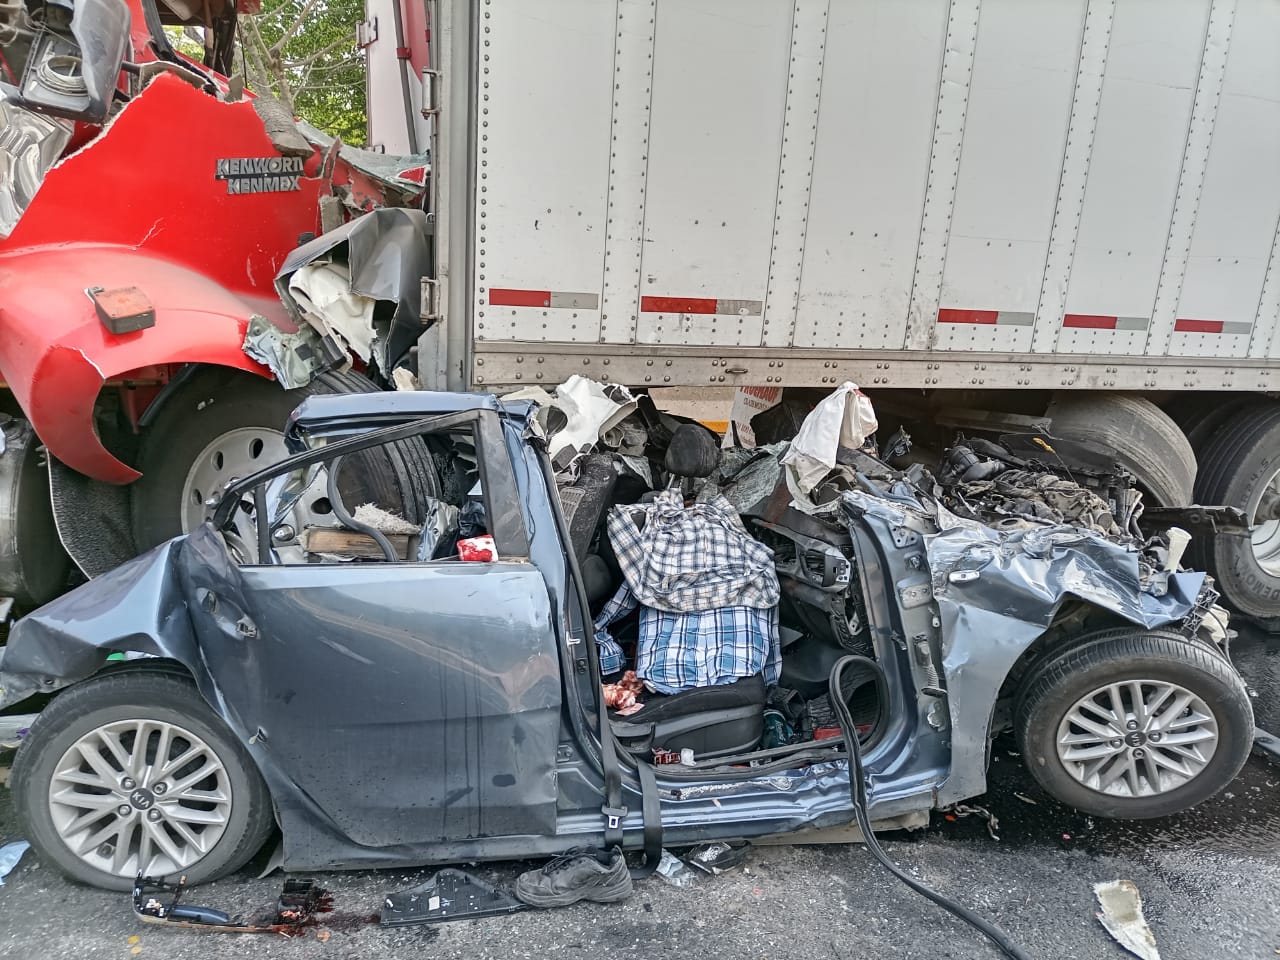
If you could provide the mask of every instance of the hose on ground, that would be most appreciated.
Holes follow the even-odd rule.
[[[845,669],[856,663],[871,667],[883,680],[883,670],[877,662],[864,656],[850,655],[842,658],[834,665],[829,676],[829,693],[831,705],[842,731],[849,762],[849,777],[851,797],[856,819],[867,848],[884,867],[910,888],[964,921],[984,935],[1012,960],[1030,960],[1029,956],[998,927],[968,908],[944,896],[909,875],[888,856],[878,842],[870,822],[865,778],[856,727],[842,693],[841,683]],[[887,682],[878,684],[881,690],[887,689]],[[881,711],[887,710],[887,703],[882,700]]]

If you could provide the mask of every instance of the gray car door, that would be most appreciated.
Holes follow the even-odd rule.
[[[297,822],[313,823],[317,815],[360,844],[374,847],[510,835],[554,834],[556,819],[555,755],[560,726],[561,682],[555,628],[545,581],[526,557],[506,556],[496,562],[375,562],[237,566],[211,525],[190,539],[186,589],[206,663],[239,726],[255,740],[287,833],[291,810],[306,811]],[[505,517],[506,544],[526,542],[519,505],[493,500],[516,493],[511,467],[493,412],[477,412],[476,441],[484,466],[489,517]],[[512,523],[521,524],[520,536],[510,537]]]

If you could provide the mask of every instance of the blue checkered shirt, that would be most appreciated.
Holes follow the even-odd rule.
[[[689,689],[730,683],[762,672],[767,686],[778,683],[781,661],[777,607],[730,606],[697,613],[675,613],[641,606],[636,663],[637,676],[659,693],[672,694]],[[614,674],[625,667],[625,655],[608,630],[609,625],[639,605],[637,599],[625,582],[606,604],[594,622],[602,675]]]

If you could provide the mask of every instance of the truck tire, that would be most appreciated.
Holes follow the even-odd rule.
[[[145,430],[140,444],[138,468],[143,475],[131,488],[133,532],[140,551],[195,528],[204,514],[204,502],[233,477],[244,477],[286,456],[282,432],[290,412],[309,395],[374,392],[378,387],[355,371],[327,372],[300,389],[285,391],[274,382],[255,375],[226,368],[210,367],[197,373],[168,398],[152,424]],[[340,488],[349,510],[363,503],[374,503],[415,523],[423,522],[423,496],[439,497],[439,480],[430,454],[421,438],[412,438],[351,456],[344,466]]]
[[[1191,504],[1196,474],[1196,458],[1191,446],[1175,422],[1149,400],[1122,394],[1082,394],[1060,393],[1054,397],[1046,413],[1052,419],[1051,433],[1065,439],[1097,442],[1114,449],[1118,462],[1132,474],[1155,506],[1182,506]]]
[[[1253,530],[1252,538],[1220,537],[1212,542],[1192,542],[1192,555],[1197,564],[1212,573],[1227,600],[1244,615],[1260,619],[1280,618],[1280,402],[1264,398],[1246,406],[1227,422],[1203,445],[1200,457],[1202,466],[1196,486],[1197,503],[1238,507],[1249,517]]]
[[[1234,417],[1244,406],[1256,402],[1257,398],[1248,396],[1217,396],[1209,403],[1193,394],[1186,394],[1177,403],[1164,407],[1165,411],[1178,425],[1187,439],[1196,455],[1198,466],[1205,445],[1227,421]]]
[[[183,873],[191,884],[215,880],[240,868],[261,848],[274,827],[271,798],[254,762],[185,676],[142,669],[130,669],[93,677],[57,695],[38,717],[18,750],[12,770],[12,793],[26,836],[42,860],[77,881],[110,890],[129,891],[138,873],[172,877]],[[165,751],[164,761],[188,760],[166,771],[158,752]]]
[[[1179,813],[1212,796],[1232,781],[1249,756],[1255,722],[1246,685],[1227,660],[1173,632],[1119,628],[1098,633],[1046,663],[1030,677],[1016,707],[1016,729],[1024,761],[1034,778],[1051,796],[1087,814],[1122,819],[1146,819]]]

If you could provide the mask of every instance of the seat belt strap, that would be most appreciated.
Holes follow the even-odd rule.
[[[603,692],[599,690],[596,695],[598,704],[600,755],[605,784],[605,801],[601,809],[605,819],[605,829],[604,840],[606,849],[622,845],[623,837],[622,823],[628,812],[627,808],[622,805],[620,767]]]
[[[644,837],[644,860],[642,866],[629,870],[633,879],[642,879],[655,871],[661,859],[663,834],[662,817],[655,772],[652,765],[643,760],[637,759],[637,770],[641,787]]]

